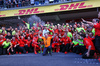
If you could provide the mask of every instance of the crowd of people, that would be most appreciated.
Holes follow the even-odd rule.
[[[26,6],[30,6],[33,5],[31,6],[36,5],[40,5],[53,3],[64,2],[69,2],[70,1],[71,3],[71,0],[0,0],[0,8],[6,8],[4,9],[8,8],[21,7]],[[75,1],[82,1],[80,0],[72,0]]]
[[[80,24],[76,22],[75,23],[74,25],[69,25],[68,23],[64,24],[57,24],[55,25],[52,23],[47,22],[45,25],[41,25],[40,23],[34,22],[32,27],[31,25],[31,28],[29,23],[22,20],[25,25],[23,26],[19,26],[19,30],[18,28],[12,28],[11,26],[8,28],[2,27],[0,30],[0,55],[11,54],[20,54],[25,53],[23,54],[34,52],[34,54],[41,53],[44,55],[42,56],[48,55],[46,54],[52,55],[52,52],[56,52],[57,53],[61,52],[66,54],[70,52],[71,52],[82,55],[82,58],[97,58],[100,53],[100,23],[99,19],[95,18],[92,21],[92,22],[87,21],[83,19],[82,20],[81,24]],[[98,17],[100,18],[100,13],[99,11]],[[100,61],[100,56],[99,59]]]

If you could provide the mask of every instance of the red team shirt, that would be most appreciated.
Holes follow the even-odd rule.
[[[37,41],[38,41],[38,37],[33,37],[33,41],[34,39],[33,44],[38,44]]]
[[[66,38],[64,37],[61,39],[62,43],[63,41],[65,45],[71,42],[70,38],[66,36]]]
[[[33,40],[25,40],[25,44],[29,45],[27,46],[30,47],[30,45],[32,41]]]
[[[100,36],[100,23],[96,23],[94,26],[95,30],[95,36]]]
[[[0,46],[2,46],[3,42],[7,39],[4,38],[2,39],[0,39]]]
[[[58,37],[54,37],[53,40],[53,42],[59,42],[59,38]]]
[[[91,45],[91,50],[95,50],[95,47],[93,43],[90,39],[86,38],[84,38],[83,42],[86,47],[87,50],[90,45]]]
[[[88,36],[88,39],[92,40],[91,41],[95,39],[96,38],[90,38],[92,37]]]
[[[22,40],[21,38],[18,42],[18,43],[20,47],[24,47],[25,43],[24,39]]]
[[[18,42],[17,38],[14,42],[14,40],[11,40],[11,42],[13,46],[14,47]]]

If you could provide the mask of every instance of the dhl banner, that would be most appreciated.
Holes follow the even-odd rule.
[[[0,17],[5,17],[16,16],[27,15],[34,14],[47,13],[55,12],[66,11],[73,10],[84,9],[91,8],[100,7],[100,0],[86,0],[88,1],[84,1],[69,3],[61,4],[46,6],[37,7],[29,8],[20,9],[10,10],[0,11]]]

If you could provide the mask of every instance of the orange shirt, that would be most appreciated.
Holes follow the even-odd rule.
[[[49,47],[51,42],[52,37],[48,37],[47,39],[44,37],[42,37],[42,38],[44,42],[45,47]]]

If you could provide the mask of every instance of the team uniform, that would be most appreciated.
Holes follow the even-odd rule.
[[[69,53],[70,47],[71,40],[67,35],[65,38],[64,36],[61,40],[62,44],[62,52],[65,52],[66,55],[68,51]]]
[[[17,43],[18,45],[18,40],[16,38],[15,40],[11,40],[13,51],[14,54],[19,52],[18,47]]]
[[[77,41],[73,40],[72,43],[73,43],[72,48],[73,46],[73,51],[75,54],[78,50],[79,44]]]
[[[47,37],[49,38],[42,37],[42,38],[44,42],[45,47],[43,51],[43,55],[46,55],[48,52],[48,50],[50,55],[51,53],[51,48],[53,47],[50,46],[52,37]]]
[[[97,49],[100,54],[100,23],[96,23],[94,26],[95,30],[95,45],[96,51]]]
[[[24,47],[25,45],[25,39],[23,38],[24,39],[19,39],[18,41],[19,47],[19,51],[20,53],[24,53],[25,55],[26,51]]]
[[[55,52],[55,45],[56,47],[56,52],[59,52],[60,50],[59,38],[57,36],[53,38],[52,49],[53,47],[53,52]]]
[[[31,46],[32,40],[31,39],[29,40],[25,40],[25,47],[26,53],[31,52],[32,52],[32,50]]]
[[[11,46],[11,42],[4,41],[3,44],[3,55],[10,53],[6,50]]]
[[[0,55],[2,55],[3,48],[2,46],[3,42],[7,39],[3,38],[1,39],[0,37]]]
[[[82,58],[89,58],[93,58],[95,51],[95,47],[93,43],[90,39],[86,38],[84,38],[83,42],[86,47],[85,53],[83,54]],[[89,54],[90,54],[89,57],[87,57],[86,53],[87,53],[89,48],[87,47],[91,46],[91,48]]]
[[[77,45],[77,49],[76,53],[79,54],[83,54],[84,52],[85,47],[83,41],[83,39],[78,39],[79,43],[78,41],[79,45]],[[81,42],[83,43],[80,43]]]
[[[34,47],[34,53],[37,54],[37,49],[39,52],[40,48],[38,44],[38,37],[33,37],[32,43],[32,47]]]

